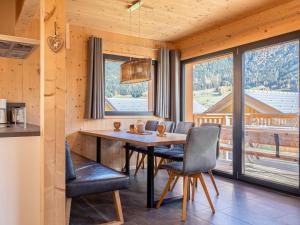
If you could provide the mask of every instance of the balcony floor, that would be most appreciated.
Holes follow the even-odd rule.
[[[202,189],[198,187],[195,202],[190,201],[188,204],[186,225],[193,224],[206,225],[210,224],[217,225],[247,225],[251,224],[256,225],[300,225],[300,197],[291,196],[249,184],[220,177],[216,177],[217,182],[220,192],[220,196],[216,197],[210,181],[206,176],[206,182],[209,187],[210,192],[217,212],[213,215],[210,210]],[[158,209],[148,209],[145,207],[146,203],[146,170],[141,170],[137,177],[131,177],[129,190],[125,190],[121,191],[121,198],[126,225],[164,225],[185,224],[181,222],[181,208],[182,204],[180,201],[165,205]],[[74,199],[72,204],[71,221],[71,225],[88,224],[96,224],[105,222],[114,218],[114,213],[112,196],[109,192],[102,194]],[[167,175],[165,171],[161,171],[155,180],[155,188],[156,198],[159,197],[167,180]],[[179,183],[174,190],[174,195],[182,194],[182,183]]]
[[[287,185],[293,187],[298,187],[299,183],[299,178],[298,174],[299,168],[297,162],[289,162],[276,159],[264,158],[256,159],[252,158],[251,160],[247,160],[245,167],[245,174],[252,177],[277,183]],[[232,165],[231,161],[222,160],[218,160],[217,169],[224,172],[228,173],[232,173]]]

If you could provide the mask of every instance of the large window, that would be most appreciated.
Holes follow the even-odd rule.
[[[251,177],[295,187],[299,186],[299,81],[299,40],[276,44],[255,49],[248,50],[243,53],[244,99],[244,131],[243,160],[242,173]]]
[[[155,64],[153,64],[152,69],[152,79],[153,80],[134,84],[120,84],[120,68],[121,64],[130,59],[126,57],[115,56],[111,55],[105,55],[104,60],[105,87],[105,111],[107,115],[134,115],[151,114],[153,111],[153,81],[155,70]]]
[[[215,123],[222,124],[220,145],[216,169],[226,173],[232,174],[233,170],[232,159],[232,123],[233,119],[232,115],[233,109],[233,96],[232,92],[233,88],[233,54],[228,53],[201,59],[192,62],[185,65],[186,89],[192,97],[191,101],[187,103],[186,108],[190,108],[192,105],[192,110],[186,112],[191,115],[185,115],[195,122],[196,126],[200,126],[207,123]]]
[[[218,52],[196,57],[182,61],[183,75],[183,87],[184,93],[183,110],[184,120],[193,121],[198,127],[205,123],[217,123],[223,125],[220,140],[220,152],[216,167],[217,173],[237,179],[262,185],[293,193],[300,194],[299,141],[299,119],[300,100],[299,91],[300,31],[247,44]]]

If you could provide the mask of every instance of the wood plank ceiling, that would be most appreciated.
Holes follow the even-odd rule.
[[[240,0],[151,0],[144,0],[140,13],[141,17],[141,26],[140,37],[164,41],[174,41],[197,32],[220,26],[238,19],[257,13],[266,9],[271,8],[289,1],[275,0],[252,0],[250,1]],[[131,19],[132,28],[130,30],[130,17],[126,7],[134,1],[128,0],[67,0],[67,13],[68,23],[91,27],[110,32],[134,36],[139,36],[138,22],[139,20],[139,11],[133,11]]]

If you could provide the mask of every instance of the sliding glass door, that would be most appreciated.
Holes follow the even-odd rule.
[[[299,91],[299,51],[300,31],[244,45],[218,52],[205,55],[182,61],[183,83],[183,119],[187,121],[194,121],[197,127],[207,123],[217,123],[222,125],[222,129],[220,141],[220,153],[217,162],[216,170],[219,174],[273,188],[291,193],[300,194],[299,178],[300,174],[299,161],[299,104],[300,100]]]
[[[242,173],[246,177],[295,188],[299,188],[299,39],[263,46],[246,50],[242,53],[243,64],[242,68],[244,89],[243,93],[243,122]]]
[[[196,126],[200,126],[209,123],[222,124],[219,156],[216,169],[229,174],[233,174],[233,166],[232,161],[233,157],[232,126],[233,116],[232,118],[233,106],[233,56],[231,53],[227,53],[198,60],[185,65],[186,89],[190,97],[186,102],[188,110],[186,110],[186,118],[190,118],[188,120],[194,121]]]

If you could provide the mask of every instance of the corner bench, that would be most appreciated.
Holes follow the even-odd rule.
[[[74,169],[73,160],[72,162],[70,151],[70,147],[66,143],[66,224],[69,225],[72,198],[82,196],[106,192],[113,192],[113,196],[117,220],[104,224],[123,224],[124,220],[119,193],[119,190],[123,189],[127,189],[129,184],[129,177],[124,174],[103,165],[83,158],[87,162],[82,163]]]

